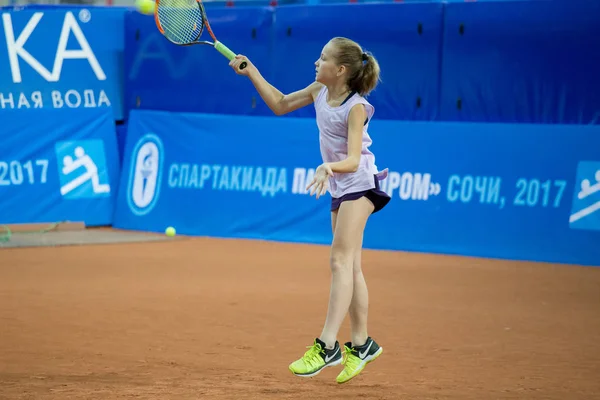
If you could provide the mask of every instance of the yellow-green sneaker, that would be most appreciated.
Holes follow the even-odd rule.
[[[323,368],[338,365],[342,362],[342,352],[338,342],[336,341],[334,349],[325,349],[326,344],[316,337],[313,346],[308,346],[309,350],[304,355],[304,356],[290,364],[289,367],[290,371],[297,376],[304,377],[312,377],[321,372]]]
[[[336,381],[341,384],[347,382],[358,375],[363,370],[366,365],[374,360],[382,353],[383,350],[370,336],[364,345],[358,347],[354,346],[354,348],[350,342],[345,343],[345,349],[342,364],[345,366],[341,373],[337,376]]]

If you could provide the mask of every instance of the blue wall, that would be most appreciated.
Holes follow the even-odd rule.
[[[600,49],[600,3],[589,1],[540,1],[418,2],[375,4],[335,4],[315,7],[298,5],[275,8],[265,7],[217,8],[208,10],[215,34],[236,52],[249,56],[269,81],[285,93],[307,86],[314,78],[314,62],[328,39],[339,34],[355,39],[378,57],[382,70],[382,84],[370,97],[380,119],[434,121],[588,124],[600,122],[600,58],[593,49]],[[125,15],[125,109],[150,109],[247,115],[271,115],[248,80],[235,75],[227,65],[227,60],[208,47],[178,48],[165,41],[156,30],[152,18],[131,11]],[[313,116],[315,112],[309,108],[289,115],[293,117]]]
[[[600,57],[595,49],[600,49],[600,1],[554,1],[520,2],[449,3],[445,9],[442,59],[440,99],[441,120],[491,122],[556,123],[577,124],[600,123]]]
[[[314,62],[327,40],[338,35],[352,37],[377,56],[382,68],[382,83],[370,98],[376,110],[371,129],[379,167],[391,169],[383,188],[394,197],[388,208],[370,221],[365,247],[600,265],[600,73],[600,3],[589,1],[512,0],[465,2],[418,1],[350,4],[336,0],[323,0],[319,6],[296,4],[273,8],[258,1],[252,6],[221,7],[210,3],[208,14],[216,35],[234,51],[250,56],[270,82],[286,93],[304,87],[314,79]],[[247,79],[234,74],[225,58],[209,46],[176,47],[159,34],[152,18],[125,8],[35,6],[0,10],[0,223],[83,220],[87,223],[162,232],[168,224],[187,234],[330,243],[328,195],[316,202],[301,189],[320,161],[313,107],[275,118]],[[268,151],[255,143],[256,138],[268,143]]]
[[[531,123],[598,124],[600,116],[600,59],[594,50],[600,48],[600,3],[593,1],[534,0],[510,1],[422,1],[353,4],[337,1],[333,4],[315,6],[296,4],[278,7],[252,6],[220,7],[211,3],[208,14],[218,38],[235,51],[249,56],[260,68],[264,76],[285,93],[304,87],[314,79],[313,64],[323,46],[332,36],[343,35],[354,39],[376,55],[382,66],[382,83],[370,98],[377,110],[377,118],[396,120]],[[33,6],[1,9],[0,72],[0,110],[31,107],[60,108],[112,107],[116,120],[126,120],[130,109],[150,109],[246,115],[271,115],[247,79],[234,75],[227,65],[227,60],[208,46],[185,48],[174,46],[159,34],[151,17],[126,8]],[[291,117],[314,116],[314,111],[309,108],[295,112]],[[61,31],[66,33],[66,46],[60,46]],[[84,49],[82,56],[68,51]]]

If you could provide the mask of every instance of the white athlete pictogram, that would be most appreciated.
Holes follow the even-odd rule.
[[[597,170],[594,177],[596,181],[596,183],[592,185],[589,179],[584,179],[581,183],[581,189],[579,193],[577,193],[577,198],[581,200],[584,199],[593,194],[600,191],[600,170]],[[574,222],[591,214],[600,209],[600,199],[594,203],[584,208],[575,213],[570,216],[570,223]]]
[[[75,161],[71,156],[65,156],[63,159],[63,164],[62,173],[66,175],[81,167],[84,167],[86,171],[81,175],[70,182],[61,187],[61,193],[63,196],[82,185],[89,180],[91,180],[94,193],[110,193],[110,185],[106,184],[100,184],[99,180],[98,169],[93,160],[87,155],[82,147],[78,145],[74,152],[76,157]]]

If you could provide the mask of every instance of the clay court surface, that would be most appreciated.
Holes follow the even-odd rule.
[[[385,351],[356,378],[343,386],[334,382],[340,367],[327,369],[315,378],[303,379],[291,375],[287,365],[302,354],[320,332],[325,317],[329,286],[328,247],[264,242],[195,238],[182,240],[83,246],[0,249],[0,399],[366,399],[532,399],[583,400],[600,399],[600,268],[527,263],[408,253],[364,251],[363,265],[370,292],[370,333]],[[340,341],[350,340],[347,319],[340,334]]]

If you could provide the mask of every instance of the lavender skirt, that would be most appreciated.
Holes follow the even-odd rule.
[[[377,212],[385,207],[391,199],[389,195],[380,189],[379,180],[376,174],[374,176],[375,188],[368,190],[346,194],[338,198],[332,198],[331,205],[331,211],[337,210],[340,206],[342,202],[347,201],[356,200],[364,196],[372,202],[375,207],[373,213]]]

